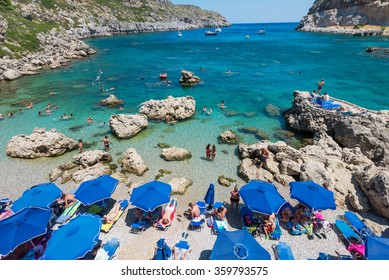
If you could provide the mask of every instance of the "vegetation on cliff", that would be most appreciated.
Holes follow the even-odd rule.
[[[193,24],[193,29],[199,26],[203,27],[217,25],[230,25],[222,16],[217,13],[202,10],[196,6],[184,5],[174,5],[168,0],[68,0],[0,0],[0,57],[21,58],[29,53],[33,53],[41,50],[41,46],[36,34],[41,33],[45,33],[54,28],[64,28],[72,31],[92,26],[112,26],[118,23],[144,23],[175,22],[189,24]]]

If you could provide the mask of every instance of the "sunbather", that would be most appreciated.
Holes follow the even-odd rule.
[[[177,249],[175,245],[173,249],[174,256],[174,260],[188,260],[188,257],[191,250],[191,248],[187,249],[183,255],[184,256],[180,256],[177,251],[179,250]]]
[[[216,218],[220,220],[224,220],[227,212],[227,210],[224,206],[220,206],[216,211],[215,214]]]
[[[146,222],[148,221],[152,221],[152,217],[151,217],[149,212],[146,212],[139,208],[136,208],[136,214],[137,222],[142,222],[142,221]]]
[[[293,213],[291,209],[287,207],[287,208],[284,209],[281,213],[281,217],[280,221],[285,222],[285,223],[295,218]]]
[[[200,210],[199,206],[195,203],[190,202],[188,206],[189,206],[189,210],[188,208],[187,213],[189,215],[190,219],[194,219],[199,217],[200,215]]]
[[[57,200],[58,205],[64,205],[64,208],[66,208],[74,204],[76,201],[74,194],[70,193],[62,193],[61,197],[57,199]]]
[[[162,216],[161,218],[156,224],[157,227],[160,227],[164,229],[170,226],[174,217],[175,209],[176,211],[177,200],[175,199],[173,199],[165,208],[162,214]]]
[[[121,204],[120,202],[116,202],[112,208],[109,212],[108,214],[103,216],[104,220],[104,223],[113,223],[121,208]]]
[[[276,218],[274,214],[271,215],[266,218],[268,219],[264,219],[264,223],[265,221],[263,228],[265,234],[265,238],[268,239],[270,233],[273,233],[276,228]]]

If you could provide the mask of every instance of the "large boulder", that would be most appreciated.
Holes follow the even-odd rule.
[[[112,174],[112,169],[111,171],[110,166],[100,162],[92,166],[77,171],[72,174],[72,178],[74,182],[79,183],[83,182],[84,181],[93,179],[101,176],[106,174],[108,175]]]
[[[119,114],[117,115],[112,115],[109,120],[109,124],[112,132],[119,138],[130,138],[134,136],[143,130],[148,127],[148,121],[146,116],[142,114],[133,115],[125,114]]]
[[[113,161],[111,156],[108,152],[100,150],[93,150],[91,151],[86,151],[77,155],[73,157],[73,163],[84,168],[94,165],[99,162],[109,162]]]
[[[354,174],[356,180],[369,201],[371,206],[375,211],[377,213],[389,219],[389,172],[387,169],[374,167],[374,165],[370,165]]]
[[[33,133],[27,136],[25,135],[20,135],[12,137],[7,146],[6,151],[7,155],[11,157],[24,158],[31,159],[43,157],[54,157],[59,156],[78,147],[78,143],[76,140],[69,138],[63,134],[54,129],[48,131],[45,129],[36,128],[38,129],[34,129]]]
[[[196,103],[193,97],[189,96],[185,97],[181,97],[175,98],[170,95],[167,99],[161,100],[150,100],[145,102],[141,104],[140,113],[145,114],[149,119],[160,120],[165,120],[167,114],[171,115],[176,120],[181,120],[186,119],[191,117],[195,112]]]
[[[194,75],[194,73],[189,71],[183,70],[181,72],[180,84],[185,85],[194,85],[200,82],[201,80],[198,76]]]
[[[134,148],[129,148],[124,154],[123,158],[121,162],[122,166],[122,171],[125,172],[136,174],[138,176],[143,176],[144,173],[150,169],[146,166],[141,157]]]
[[[167,161],[182,161],[191,158],[192,156],[190,152],[182,148],[176,147],[168,147],[170,148],[165,148],[161,150],[161,154],[163,159]]]
[[[220,142],[228,144],[237,144],[238,142],[237,134],[230,130],[227,130],[219,135]]]

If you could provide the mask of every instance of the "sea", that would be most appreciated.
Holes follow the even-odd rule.
[[[200,29],[181,32],[181,37],[175,32],[147,33],[89,39],[85,41],[98,52],[86,58],[73,61],[66,67],[52,70],[43,70],[40,74],[0,83],[0,111],[6,118],[0,121],[0,196],[17,197],[23,189],[48,180],[48,173],[55,167],[70,160],[78,151],[73,151],[59,157],[29,160],[6,157],[6,146],[13,135],[31,134],[34,128],[56,129],[69,137],[82,140],[90,145],[89,149],[103,149],[102,139],[107,135],[112,142],[111,153],[115,164],[119,165],[122,154],[131,147],[136,149],[150,169],[142,178],[133,177],[134,181],[148,181],[154,179],[160,169],[171,170],[171,174],[159,179],[165,182],[174,177],[187,177],[194,182],[188,193],[193,197],[206,190],[210,183],[217,183],[219,176],[229,177],[239,184],[245,184],[238,174],[239,163],[237,145],[220,144],[217,136],[229,129],[237,133],[241,143],[254,144],[264,137],[272,141],[283,140],[298,148],[309,142],[310,135],[302,135],[295,132],[285,132],[287,128],[281,112],[291,107],[294,90],[312,91],[317,88],[318,81],[325,79],[323,90],[333,97],[340,98],[372,110],[387,110],[389,106],[389,58],[377,56],[365,51],[368,46],[389,47],[389,37],[359,37],[344,35],[296,32],[297,23],[258,23],[254,24],[234,24],[230,27],[225,27],[215,36],[206,36],[205,31],[214,29]],[[192,118],[171,125],[161,121],[150,121],[147,129],[131,139],[119,140],[112,134],[107,124],[111,114],[137,114],[142,103],[151,99],[164,99],[169,96],[179,97],[192,96],[196,101],[196,113]],[[184,148],[191,152],[192,158],[183,162],[166,162],[160,157],[161,151],[158,143]],[[122,110],[100,106],[98,102],[112,94],[125,101]],[[190,71],[201,78],[201,82],[194,86],[182,86],[179,82],[182,70]],[[205,159],[205,148],[207,144],[215,144],[217,149],[216,159],[212,162]],[[59,107],[49,115],[37,116],[48,104]],[[203,107],[212,108],[211,116],[202,112]],[[161,81],[159,73],[168,73],[167,81]],[[61,120],[63,114],[74,114],[72,119]],[[26,102],[34,102],[34,108],[24,109]],[[221,109],[217,106],[223,99],[227,108]],[[87,117],[93,117],[93,123],[88,124]],[[7,113],[14,113],[14,118],[8,118]],[[266,34],[257,34],[260,29],[265,30]]]

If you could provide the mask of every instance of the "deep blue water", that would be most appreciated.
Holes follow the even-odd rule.
[[[131,145],[145,151],[147,157],[146,145],[155,145],[159,142],[168,142],[173,145],[194,147],[201,153],[208,142],[216,142],[217,136],[228,128],[255,127],[264,131],[275,141],[274,132],[286,126],[282,117],[269,117],[263,109],[269,104],[276,105],[283,110],[291,107],[293,90],[316,90],[318,80],[325,79],[324,91],[335,97],[344,99],[370,109],[389,109],[389,62],[387,58],[375,57],[364,51],[369,46],[389,46],[389,37],[355,37],[344,35],[301,33],[294,31],[295,23],[277,24],[237,24],[223,30],[216,36],[204,36],[205,29],[182,32],[182,37],[177,37],[177,32],[126,35],[86,40],[96,50],[98,54],[71,63],[68,67],[54,70],[45,70],[42,74],[23,78],[15,81],[0,83],[0,113],[15,112],[15,117],[0,121],[0,150],[4,152],[6,144],[12,136],[21,133],[30,134],[34,127],[56,128],[74,139],[82,138],[95,143],[94,148],[101,148],[100,140],[105,133],[109,133],[109,126],[99,127],[99,122],[108,121],[110,115],[118,113],[136,113],[141,103],[150,99],[161,99],[170,96],[192,95],[197,101],[197,113],[191,120],[171,126],[160,123],[151,123],[149,128],[133,139],[124,141],[114,140],[114,148],[121,152]],[[97,103],[109,94],[101,92],[98,84],[93,82],[99,74],[99,70],[103,72],[100,79],[105,89],[115,87],[114,93],[119,98],[125,100],[124,111],[104,108]],[[193,87],[182,87],[179,83],[181,69],[192,71],[202,79],[202,83]],[[19,108],[10,104],[25,99],[33,99],[36,107],[21,114],[17,113]],[[50,103],[59,105],[59,109],[48,116],[38,117],[38,112]],[[225,99],[228,111],[238,115],[232,117],[224,115],[216,105]],[[160,82],[159,75],[162,71],[168,73],[169,87]],[[206,116],[200,111],[203,106],[213,107],[213,116]],[[62,121],[58,118],[65,113],[74,113],[74,120]],[[241,134],[243,141],[249,143],[258,141],[254,136]],[[86,118],[91,115],[95,121],[92,125],[87,125]],[[257,35],[259,29],[267,30],[265,35]],[[57,95],[49,95],[49,91],[55,91]],[[68,128],[82,126],[77,130]],[[233,73],[224,74],[228,69]],[[0,161],[10,160],[3,157]]]

